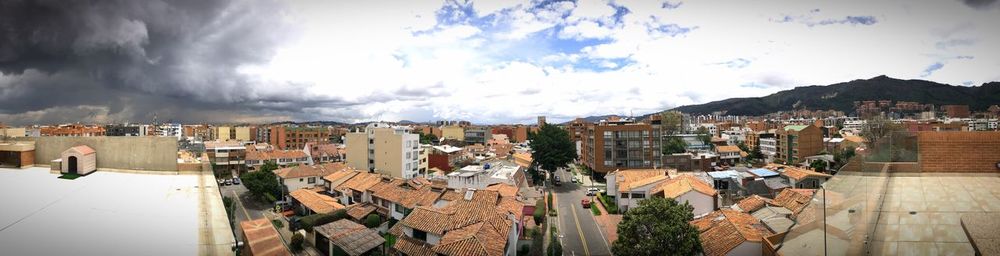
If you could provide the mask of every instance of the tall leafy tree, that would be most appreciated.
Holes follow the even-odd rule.
[[[277,175],[273,171],[278,168],[275,163],[268,161],[262,166],[260,171],[250,172],[246,173],[241,176],[242,181],[252,195],[261,200],[268,201],[273,198],[277,198],[277,195],[281,195],[281,184],[279,183]]]
[[[665,140],[661,150],[665,156],[666,155],[678,153],[682,153],[686,151],[687,143],[682,139],[678,137],[670,137]]]
[[[682,129],[683,121],[683,113],[676,111],[665,111],[660,114],[661,116],[661,128],[664,135],[669,135],[679,133],[684,129]]]
[[[686,203],[680,204],[673,199],[658,197],[652,197],[639,202],[639,207],[627,211],[617,228],[618,238],[612,245],[612,252],[617,255],[694,255],[702,250],[697,228],[688,223],[693,219],[692,207]]]
[[[565,166],[577,157],[575,145],[572,141],[567,131],[558,127],[548,124],[544,124],[538,131],[529,134],[529,144],[532,149],[532,157],[535,164],[546,170],[552,171],[559,167]]]

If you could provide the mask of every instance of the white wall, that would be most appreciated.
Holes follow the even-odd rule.
[[[624,208],[631,209],[638,207],[640,201],[650,197],[649,191],[656,185],[660,185],[660,182],[655,182],[641,187],[635,188],[631,191],[629,191],[630,197],[628,198],[622,198],[620,191],[616,197],[617,202],[618,200],[618,205],[619,209],[626,209]],[[644,195],[644,198],[638,199],[632,198],[632,194],[636,193],[640,193]],[[611,183],[609,180],[609,184]]]
[[[727,255],[736,256],[757,256],[762,255],[762,245],[760,242],[756,242],[744,241],[744,242],[729,252]]]
[[[714,211],[714,197],[709,196],[692,190],[674,199],[680,203],[687,201],[693,208],[693,213],[696,217],[704,214],[710,212]]]
[[[313,177],[315,182],[312,184],[308,183],[310,177],[303,177],[301,178],[295,178],[283,179],[283,183],[288,189],[289,193],[297,190],[303,188],[311,188],[317,186],[322,185],[324,181],[323,181],[321,177]]]

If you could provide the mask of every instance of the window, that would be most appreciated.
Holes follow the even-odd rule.
[[[304,179],[302,178],[300,178],[299,181],[300,182],[304,181]]]
[[[413,229],[413,238],[423,241],[426,241],[427,234],[423,231],[417,229]]]
[[[316,177],[309,177],[308,180],[308,184],[315,184],[316,182]]]
[[[642,193],[632,193],[632,198],[637,199],[641,199],[645,197],[646,196]]]
[[[405,208],[400,205],[396,204],[394,206],[394,211],[397,213],[404,213],[405,209]]]
[[[621,193],[621,198],[629,198],[629,193]]]

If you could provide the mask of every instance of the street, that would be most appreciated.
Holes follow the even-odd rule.
[[[237,185],[221,186],[220,189],[223,197],[231,198],[235,201],[234,214],[234,227],[237,240],[242,241],[242,230],[239,226],[242,221],[254,219],[264,218],[263,213],[271,207],[258,202],[250,196],[248,189],[241,184]]]
[[[600,229],[596,223],[590,209],[582,207],[581,200],[587,198],[593,201],[592,197],[586,196],[584,185],[571,182],[572,174],[566,170],[561,169],[553,173],[561,178],[562,186],[552,187],[557,199],[558,221],[558,229],[563,246],[564,255],[611,255],[609,245]]]

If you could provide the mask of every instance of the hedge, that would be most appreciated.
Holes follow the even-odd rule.
[[[533,217],[536,224],[537,225],[541,225],[545,220],[545,201],[543,200],[537,200],[536,202],[535,209],[532,216]]]
[[[298,221],[301,223],[301,227],[307,231],[311,232],[313,227],[322,225],[346,218],[348,216],[345,210],[341,209],[333,212],[329,214],[315,214],[303,217]]]
[[[613,204],[614,201],[612,200],[606,195],[598,193],[597,197],[601,202],[602,203],[609,214],[616,214],[618,213],[618,209],[616,204]]]

